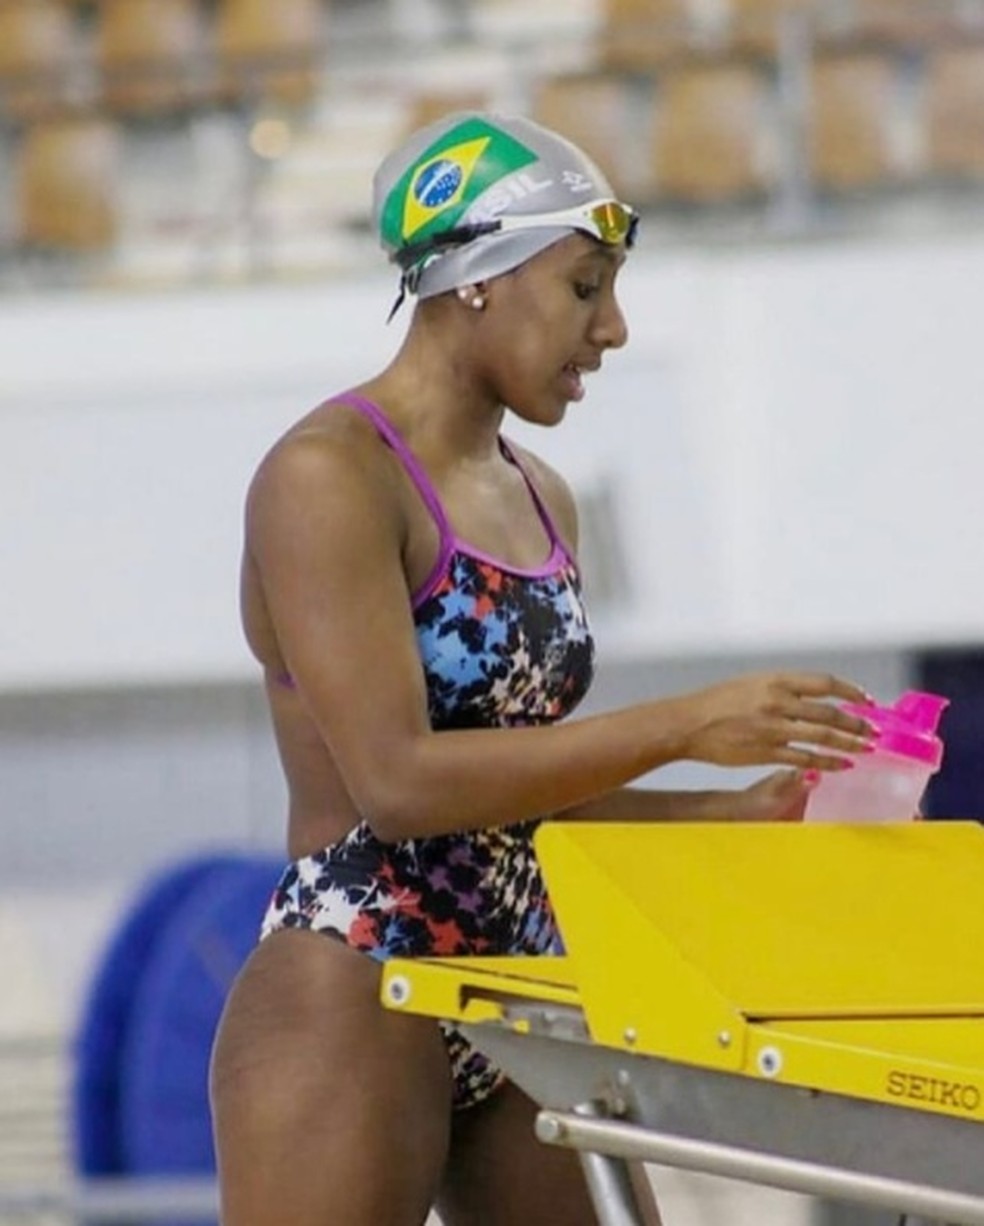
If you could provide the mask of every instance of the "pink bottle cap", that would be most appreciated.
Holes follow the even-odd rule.
[[[879,733],[874,742],[876,750],[912,759],[928,766],[933,770],[938,769],[942,760],[943,745],[936,733],[942,713],[949,704],[949,699],[938,695],[910,690],[899,697],[894,705],[886,707],[875,704],[845,704],[844,709],[867,720]]]

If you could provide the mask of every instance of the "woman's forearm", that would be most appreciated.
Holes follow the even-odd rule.
[[[395,746],[384,756],[388,769],[374,773],[371,786],[358,802],[377,834],[384,839],[448,833],[457,829],[493,826],[558,812],[617,791],[631,780],[683,757],[692,716],[689,699],[668,699],[561,724],[511,729],[438,732],[423,736],[410,745]]]
[[[720,821],[734,820],[742,814],[742,791],[712,790],[679,791],[624,787],[554,814],[553,820],[577,821],[646,822],[650,821],[683,822]]]
[[[695,760],[722,766],[780,766],[797,768],[763,790],[746,789],[740,820],[761,820],[777,807],[793,815],[803,807],[803,771],[844,769],[847,755],[866,749],[873,731],[865,721],[818,698],[862,693],[848,683],[819,674],[756,675],[740,678],[694,694],[665,699],[558,724],[516,728],[406,732],[400,720],[381,721],[374,737],[352,737],[344,721],[326,730],[329,744],[336,730],[347,747],[349,789],[359,810],[383,841],[493,826],[561,812],[601,812],[606,798],[655,769],[677,760]],[[690,820],[737,820],[736,799],[721,793],[670,794],[670,798],[641,800],[636,797],[613,801],[634,818]]]

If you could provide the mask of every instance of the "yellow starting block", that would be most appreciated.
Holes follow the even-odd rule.
[[[984,830],[975,823],[909,823],[896,825],[582,824],[547,822],[537,832],[537,849],[567,951],[563,957],[394,960],[384,966],[382,993],[386,1006],[451,1020],[541,1106],[536,1129],[541,1140],[580,1149],[599,1218],[607,1226],[633,1226],[643,1220],[624,1163],[633,1158],[832,1198],[862,1202],[952,1223],[984,1226]]]

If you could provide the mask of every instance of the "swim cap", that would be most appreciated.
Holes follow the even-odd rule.
[[[449,231],[490,222],[497,218],[562,212],[587,202],[616,201],[612,188],[594,162],[568,140],[525,117],[459,111],[419,130],[381,163],[373,180],[373,223],[385,251],[403,270],[398,307],[407,289],[423,299],[510,271],[580,227],[577,223],[545,224],[534,229],[483,234],[442,250],[439,239]]]

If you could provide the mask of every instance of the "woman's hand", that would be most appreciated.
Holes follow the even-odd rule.
[[[698,692],[682,700],[687,709],[681,757],[727,766],[780,764],[806,770],[838,770],[851,764],[844,756],[869,750],[873,729],[862,719],[849,714],[827,700],[835,698],[854,703],[870,702],[869,696],[855,685],[829,674],[807,673],[751,674]]]
[[[819,777],[814,773],[792,770],[781,770],[764,777],[737,794],[732,811],[732,819],[736,821],[757,822],[767,822],[771,821],[792,822],[802,821],[809,796]]]

